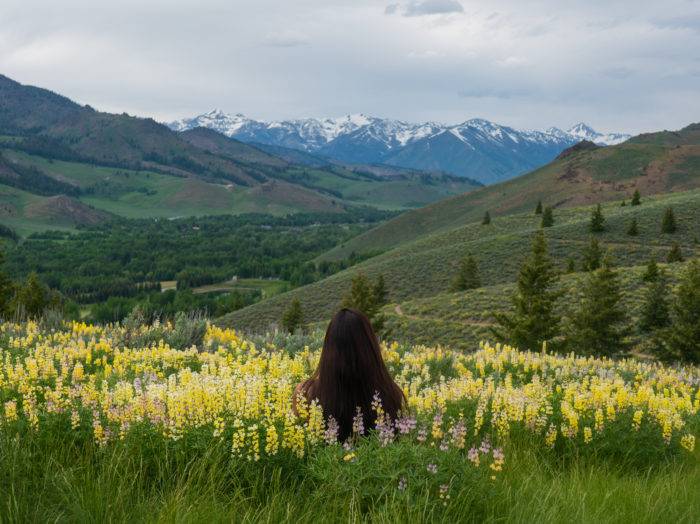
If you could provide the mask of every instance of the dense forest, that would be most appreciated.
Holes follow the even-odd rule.
[[[259,300],[260,290],[241,290],[217,296],[205,296],[192,293],[192,288],[240,279],[266,279],[283,281],[287,288],[307,284],[358,262],[361,258],[353,254],[344,260],[316,264],[312,261],[320,254],[354,236],[380,221],[393,215],[389,212],[358,208],[343,214],[323,213],[296,214],[283,217],[257,214],[176,219],[118,220],[96,226],[86,227],[76,233],[53,231],[36,233],[19,243],[7,243],[5,269],[14,280],[26,279],[31,272],[36,273],[42,282],[70,301],[83,305],[94,304],[90,315],[94,320],[107,321],[122,319],[137,303],[154,312],[173,313],[179,310],[203,309],[210,314],[222,314]],[[175,282],[176,289],[160,293],[163,281]]]

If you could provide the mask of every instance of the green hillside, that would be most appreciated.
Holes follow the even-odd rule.
[[[222,323],[243,329],[265,330],[278,321],[291,298],[300,298],[307,321],[325,320],[340,303],[347,292],[354,273],[361,271],[370,277],[385,276],[390,301],[395,303],[431,297],[447,292],[456,273],[460,259],[470,252],[478,262],[483,286],[496,286],[513,282],[522,261],[528,252],[532,234],[540,228],[540,218],[531,211],[526,213],[495,217],[487,227],[475,221],[449,230],[428,235],[384,253],[326,279],[238,311],[222,319]],[[651,256],[663,261],[673,242],[678,242],[687,257],[700,254],[700,189],[644,198],[641,206],[620,206],[619,202],[604,204],[603,211],[607,220],[607,231],[596,236],[619,266],[634,266],[646,263]],[[576,266],[580,267],[583,248],[589,243],[590,235],[588,228],[591,212],[591,206],[556,209],[554,226],[545,230],[553,257],[563,272],[569,258],[574,259]],[[671,205],[679,223],[679,230],[671,235],[662,235],[659,230],[663,213]],[[639,235],[633,238],[625,233],[632,218],[638,221]]]
[[[350,206],[371,206],[376,208],[402,210],[418,207],[445,197],[474,189],[479,185],[469,179],[390,168],[380,174],[363,166],[317,165],[291,161],[201,127],[179,134],[153,120],[99,112],[44,89],[22,85],[0,74],[0,203],[2,223],[24,233],[39,230],[52,223],[61,228],[93,223],[96,217],[106,218],[110,214],[133,218],[246,213],[341,212]],[[41,212],[29,212],[22,202],[29,199],[38,202]],[[69,196],[71,201],[52,197]]]
[[[640,135],[620,145],[562,154],[557,160],[530,173],[503,183],[486,187],[470,193],[450,198],[400,216],[372,230],[341,247],[328,253],[325,258],[343,257],[353,251],[357,252],[385,250],[429,234],[454,228],[480,219],[487,210],[494,216],[528,212],[534,209],[538,201],[555,209],[628,199],[637,188],[644,196],[700,188],[700,124],[693,124],[677,132],[665,132]]]
[[[444,292],[431,297],[406,301],[399,304],[388,304],[383,310],[387,320],[387,327],[392,339],[405,340],[420,344],[438,344],[468,350],[478,347],[479,341],[493,339],[490,329],[494,325],[493,312],[513,310],[509,298],[515,290],[514,282],[483,287],[463,292]],[[638,320],[644,288],[642,276],[646,270],[646,266],[629,266],[618,272],[621,282],[623,306],[635,327]],[[557,309],[562,314],[570,313],[577,303],[571,299],[583,283],[588,273],[563,274],[557,288],[565,294],[558,300]],[[674,286],[678,275],[685,267],[686,263],[660,264],[670,278],[670,285]],[[632,336],[637,341],[645,338],[634,328]]]

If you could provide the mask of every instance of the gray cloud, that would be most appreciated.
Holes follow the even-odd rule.
[[[494,0],[488,4],[476,2],[372,0],[199,0],[195,9],[191,0],[122,0],[95,7],[93,0],[1,0],[0,5],[0,72],[22,83],[43,86],[102,110],[150,116],[165,121],[201,113],[216,107],[262,119],[332,116],[357,112],[412,121],[435,120],[455,124],[477,115],[511,126],[527,128],[565,127],[582,120],[603,131],[646,131],[677,128],[700,119],[700,64],[696,50],[700,45],[696,4],[683,0],[652,2],[587,0],[523,2],[519,0]]]
[[[407,4],[403,12],[404,16],[420,16],[436,14],[445,14],[463,12],[464,10],[462,5],[456,0],[424,0],[420,1],[412,1]]]
[[[280,32],[268,34],[263,41],[264,45],[275,47],[296,47],[308,45],[309,41],[308,37],[302,34],[291,31],[282,31]]]
[[[400,8],[400,4],[396,3],[394,3],[386,6],[385,10],[385,14],[390,15],[398,12],[399,8]]]

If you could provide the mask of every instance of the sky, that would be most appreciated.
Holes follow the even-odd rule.
[[[567,128],[581,120],[604,132],[638,132],[680,128],[700,119],[700,0],[490,0],[274,0],[117,0],[1,0],[0,5],[0,73],[23,83],[45,87],[100,110],[155,117],[160,122],[200,114],[214,108],[263,120],[332,116],[357,113],[416,122],[431,121],[453,124],[477,117],[524,129]]]

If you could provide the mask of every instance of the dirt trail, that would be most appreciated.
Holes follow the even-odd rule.
[[[399,316],[405,317],[412,320],[434,320],[434,318],[430,317],[410,315],[405,314],[402,309],[400,304],[396,304],[394,308],[395,313]],[[493,322],[476,320],[469,319],[465,319],[463,323],[472,326],[489,327],[495,325]],[[463,322],[452,321],[456,324]]]

